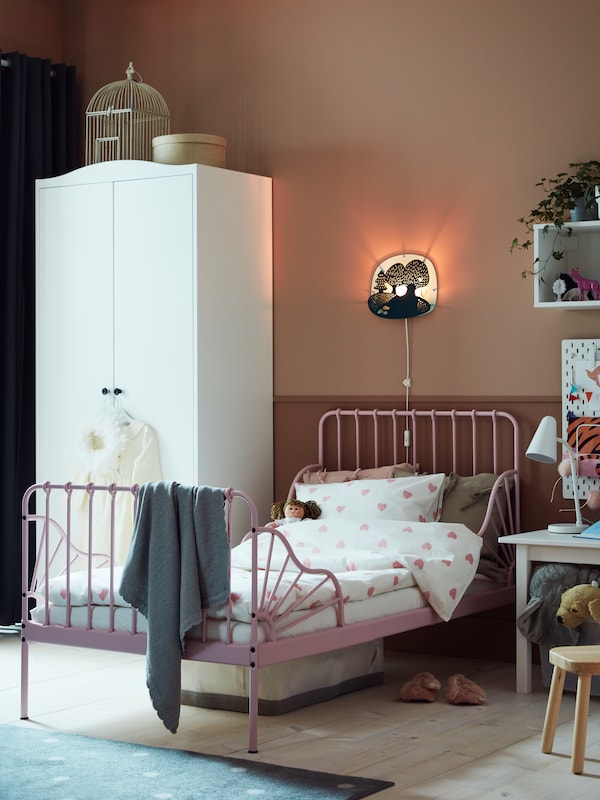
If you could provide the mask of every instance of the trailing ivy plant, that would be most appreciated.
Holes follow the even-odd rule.
[[[559,172],[554,178],[543,178],[535,185],[543,189],[545,196],[527,216],[519,218],[518,222],[525,226],[524,239],[514,238],[510,250],[529,250],[533,245],[532,235],[535,224],[544,224],[545,234],[553,228],[555,233],[550,255],[542,261],[538,258],[534,259],[532,268],[523,270],[522,274],[524,278],[529,274],[538,276],[543,280],[543,274],[548,261],[552,258],[558,261],[564,258],[564,249],[559,246],[563,238],[571,236],[572,228],[566,223],[571,219],[573,210],[583,199],[583,207],[586,213],[597,219],[596,186],[600,186],[600,161],[593,160],[584,162],[574,162],[569,164],[569,172]]]

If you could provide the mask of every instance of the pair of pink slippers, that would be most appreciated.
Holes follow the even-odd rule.
[[[433,702],[437,700],[441,686],[440,682],[431,672],[419,672],[413,678],[401,687],[399,699],[405,702],[421,701],[426,702]],[[447,701],[452,704],[482,704],[486,699],[486,692],[475,683],[460,673],[449,676],[445,696]]]

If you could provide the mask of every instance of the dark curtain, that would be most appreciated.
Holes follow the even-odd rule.
[[[0,344],[0,373],[2,384],[0,397],[0,625],[11,625],[20,620],[21,562],[20,503],[25,489],[35,481],[35,222],[35,179],[63,174],[77,166],[77,124],[75,68],[14,52],[0,52],[0,300],[2,304]]]

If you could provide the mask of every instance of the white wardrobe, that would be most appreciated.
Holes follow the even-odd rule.
[[[256,500],[262,520],[267,520],[273,498],[272,261],[272,179],[201,165],[170,166],[141,161],[115,161],[88,166],[60,177],[36,181],[36,435],[37,481],[63,482],[72,479],[73,445],[79,426],[107,402],[118,401],[130,416],[151,426],[157,437],[163,480],[240,488]]]

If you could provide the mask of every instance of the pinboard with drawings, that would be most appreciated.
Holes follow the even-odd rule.
[[[586,498],[591,490],[600,490],[600,339],[562,340],[562,436],[574,450],[578,468],[578,491],[581,499]],[[573,492],[571,480],[563,479],[563,498],[573,498]]]

